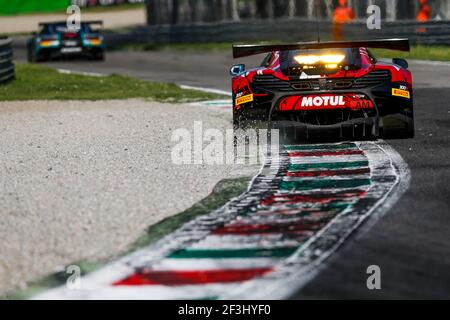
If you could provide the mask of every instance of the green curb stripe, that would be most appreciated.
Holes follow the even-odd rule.
[[[337,209],[345,209],[351,204],[347,202],[346,203],[340,202],[336,202],[334,203],[323,204],[317,203],[310,203],[299,206],[299,204],[288,204],[280,203],[278,204],[265,207],[261,207],[260,210],[263,209],[267,208],[267,210],[271,210],[269,209],[275,210],[278,206],[282,206],[283,208],[292,209],[298,209],[300,213],[304,211],[311,211],[308,209],[313,209],[317,208],[321,211],[329,211]],[[253,214],[251,213],[248,215],[250,216]],[[257,215],[257,211],[256,213],[252,213]],[[243,216],[245,215],[240,215]]]
[[[295,210],[298,212],[287,214],[281,214],[282,217],[287,218],[300,217],[310,215],[312,211],[330,212],[330,214],[339,212],[348,208],[353,203],[345,202],[330,202],[332,203],[323,204],[317,203],[305,204],[300,207],[299,204],[289,204],[281,203],[268,206],[260,206],[257,211],[252,211],[248,210],[238,215],[242,218],[258,216],[266,216],[270,214],[260,214],[260,212],[268,212],[272,211],[274,212],[270,215],[277,216],[276,211],[279,210]],[[278,208],[282,206],[282,209]]]
[[[302,190],[321,189],[344,188],[353,188],[363,186],[370,185],[371,181],[370,179],[351,179],[349,180],[313,180],[291,181],[287,181],[281,182],[279,186],[281,190]]]
[[[338,162],[320,163],[316,163],[294,164],[289,164],[288,169],[288,171],[292,172],[299,171],[303,171],[313,169],[324,169],[322,170],[330,169],[334,170],[335,169],[340,169],[360,167],[366,167],[369,165],[368,161],[355,161],[351,162]]]
[[[349,143],[349,144],[329,145],[313,145],[289,146],[285,146],[285,150],[289,151],[300,150],[338,150],[349,149],[353,149],[357,148],[355,144]]]
[[[215,259],[238,258],[280,258],[289,256],[293,254],[297,249],[297,247],[282,247],[278,248],[273,248],[269,249],[263,248],[235,249],[220,249],[216,250],[212,249],[184,249],[178,250],[170,254],[167,258],[176,259],[199,259],[206,258]]]

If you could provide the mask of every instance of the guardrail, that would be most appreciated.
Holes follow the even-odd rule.
[[[125,33],[109,33],[105,34],[107,44],[110,48],[133,43],[159,44],[164,43],[197,43],[220,42],[270,41],[313,41],[317,39],[317,26],[315,22],[304,18],[293,18],[293,19],[259,20],[248,20],[240,22],[202,23],[190,25],[160,25],[139,27]],[[362,39],[391,38],[405,37],[409,38],[413,44],[442,45],[450,45],[450,21],[440,21],[424,23],[418,23],[414,21],[398,21],[396,22],[383,22],[380,30],[369,30],[364,22],[357,22],[345,25],[343,35],[346,40]],[[329,20],[320,22],[321,39],[330,40],[332,32],[332,24]]]
[[[13,63],[13,57],[12,40],[7,38],[0,38],[0,84],[2,84],[11,81],[15,78],[15,67]]]

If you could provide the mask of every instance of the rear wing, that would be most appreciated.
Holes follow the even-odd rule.
[[[321,49],[344,48],[358,48],[362,47],[369,48],[378,48],[410,52],[410,44],[409,39],[378,39],[376,40],[349,41],[329,42],[302,42],[290,44],[273,44],[251,45],[233,45],[233,58],[239,58],[259,54],[277,51],[301,50],[312,49]]]
[[[44,26],[58,24],[65,24],[68,22],[64,20],[65,21],[61,21],[45,22],[41,22],[37,25],[41,26]],[[93,20],[89,21],[81,21],[81,24],[98,25],[104,26],[103,25],[103,21],[101,20]]]

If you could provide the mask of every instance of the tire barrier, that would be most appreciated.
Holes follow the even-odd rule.
[[[15,77],[15,67],[13,61],[13,57],[12,40],[7,38],[1,39],[0,37],[0,84],[6,83],[13,80]]]

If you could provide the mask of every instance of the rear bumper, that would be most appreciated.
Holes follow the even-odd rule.
[[[40,48],[37,50],[37,54],[41,56],[45,56],[51,58],[55,58],[55,59],[59,58],[75,56],[77,57],[81,56],[88,57],[98,53],[104,52],[104,47],[102,46],[84,46],[78,51],[70,51],[64,52],[62,47]]]
[[[414,133],[413,98],[411,88],[409,98],[392,96],[392,90],[404,85],[403,83],[386,83],[378,87],[361,90],[304,92],[292,94],[273,93],[273,99],[267,100],[262,104],[257,101],[247,108],[243,107],[240,112],[245,116],[242,117],[258,122],[266,122],[269,128],[282,130],[283,134],[295,138],[305,138],[309,139],[314,136],[340,138],[366,138],[393,137],[397,135],[411,137]],[[281,108],[279,103],[289,98],[300,97],[310,95],[328,95],[363,95],[372,102],[371,106],[358,108],[329,108],[325,110],[318,108]],[[246,112],[251,115],[245,117]]]
[[[360,119],[354,119],[331,125],[314,125],[302,123],[294,121],[274,121],[270,122],[270,129],[279,129],[283,138],[303,139],[324,138],[336,139],[353,138],[375,138],[380,136],[380,129],[378,120],[375,116],[370,118]]]

